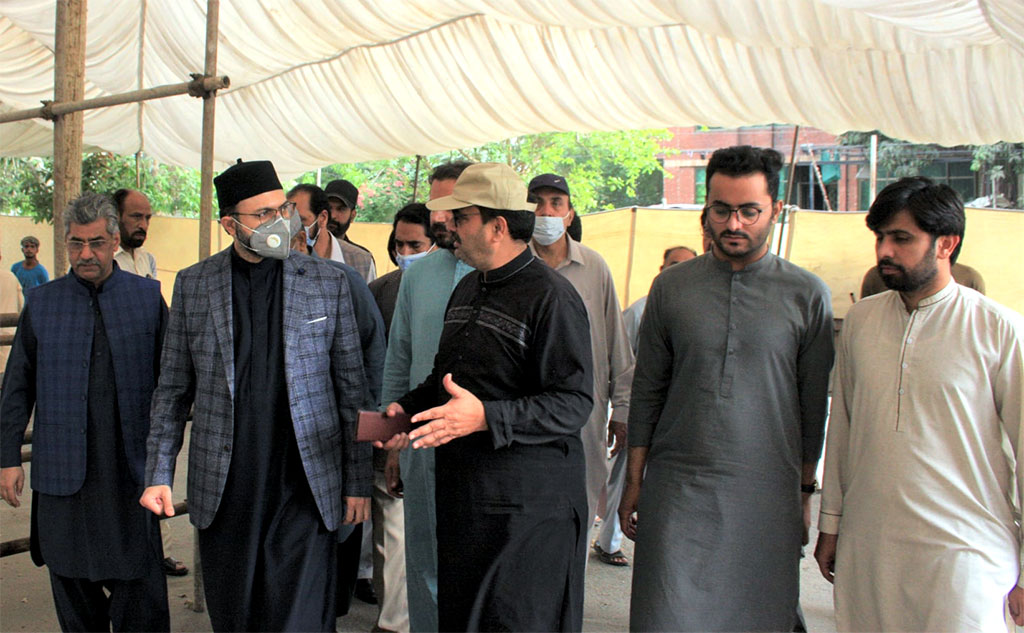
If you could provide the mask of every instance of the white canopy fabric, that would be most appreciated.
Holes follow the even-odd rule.
[[[259,0],[221,0],[218,75],[229,75],[232,87],[218,93],[215,152],[218,170],[238,158],[271,158],[285,177],[327,164],[444,151],[528,133],[558,130],[590,131],[694,125],[733,126],[776,122],[811,126],[833,132],[878,129],[891,137],[949,145],[1024,140],[1024,0]],[[184,81],[204,67],[205,0],[88,0],[86,98]],[[200,164],[201,101],[185,95],[85,113],[85,147],[127,154],[140,150],[163,163],[196,167]],[[0,111],[31,108],[52,97],[55,3],[51,0],[1,0],[0,5]],[[46,155],[52,152],[52,124],[35,120],[0,125],[0,155]]]

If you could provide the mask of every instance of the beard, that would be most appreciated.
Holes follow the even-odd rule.
[[[760,250],[764,245],[771,227],[769,225],[762,234],[752,234],[742,231],[731,231],[726,229],[715,235],[712,230],[712,240],[721,253],[732,259],[740,260]],[[736,247],[725,245],[725,239],[731,237],[736,237],[745,239],[747,244]]]
[[[132,249],[134,249],[142,246],[146,239],[147,235],[145,231],[137,231],[129,235],[121,234],[121,242],[122,246]]]
[[[878,270],[883,282],[887,288],[901,292],[914,292],[930,283],[936,276],[938,272],[935,256],[935,242],[922,259],[915,267],[908,269],[895,263],[887,257],[878,261]],[[881,266],[889,266],[897,269],[896,273],[882,273]]]
[[[431,231],[434,237],[435,242],[438,247],[453,251],[455,244],[454,234],[446,227],[448,226],[444,223],[439,222],[431,224]]]
[[[332,218],[328,220],[326,227],[329,232],[337,239],[341,239],[344,237],[352,222],[352,218],[343,225]]]

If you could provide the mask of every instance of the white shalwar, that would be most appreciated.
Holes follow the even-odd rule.
[[[890,291],[860,301],[848,312],[840,337],[827,442],[820,531],[839,535],[835,571],[835,611],[839,631],[1006,631],[1005,601],[1020,576],[1019,491],[1024,379],[1024,320],[1020,315],[953,281],[908,313],[898,292]]]

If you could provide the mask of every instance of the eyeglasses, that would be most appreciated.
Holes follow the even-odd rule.
[[[246,216],[255,217],[260,224],[264,224],[267,221],[272,220],[280,216],[290,217],[295,212],[297,206],[295,202],[289,201],[277,208],[268,207],[261,209],[253,213],[242,213],[236,212],[232,215],[239,216]]]
[[[461,213],[457,212],[453,214],[453,220],[456,226],[459,226],[469,221],[470,218],[481,214],[479,212],[475,213]]]
[[[742,225],[753,225],[758,219],[763,210],[755,205],[742,205],[738,207],[734,207],[723,204],[712,204],[704,207],[704,210],[711,221],[718,223],[726,223],[734,212]]]
[[[103,250],[106,247],[110,240],[103,238],[95,238],[87,240],[83,240],[76,238],[71,238],[67,240],[67,248],[69,252],[76,253],[80,253],[87,243],[91,251]]]

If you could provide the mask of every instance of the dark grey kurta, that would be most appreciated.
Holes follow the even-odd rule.
[[[667,269],[654,281],[641,326],[629,425],[629,446],[650,446],[639,506],[630,620],[631,630],[769,630],[792,631],[798,601],[801,528],[800,463],[818,461],[822,443],[829,373],[833,356],[831,299],[827,286],[819,278],[771,254],[737,272],[709,254]]]

